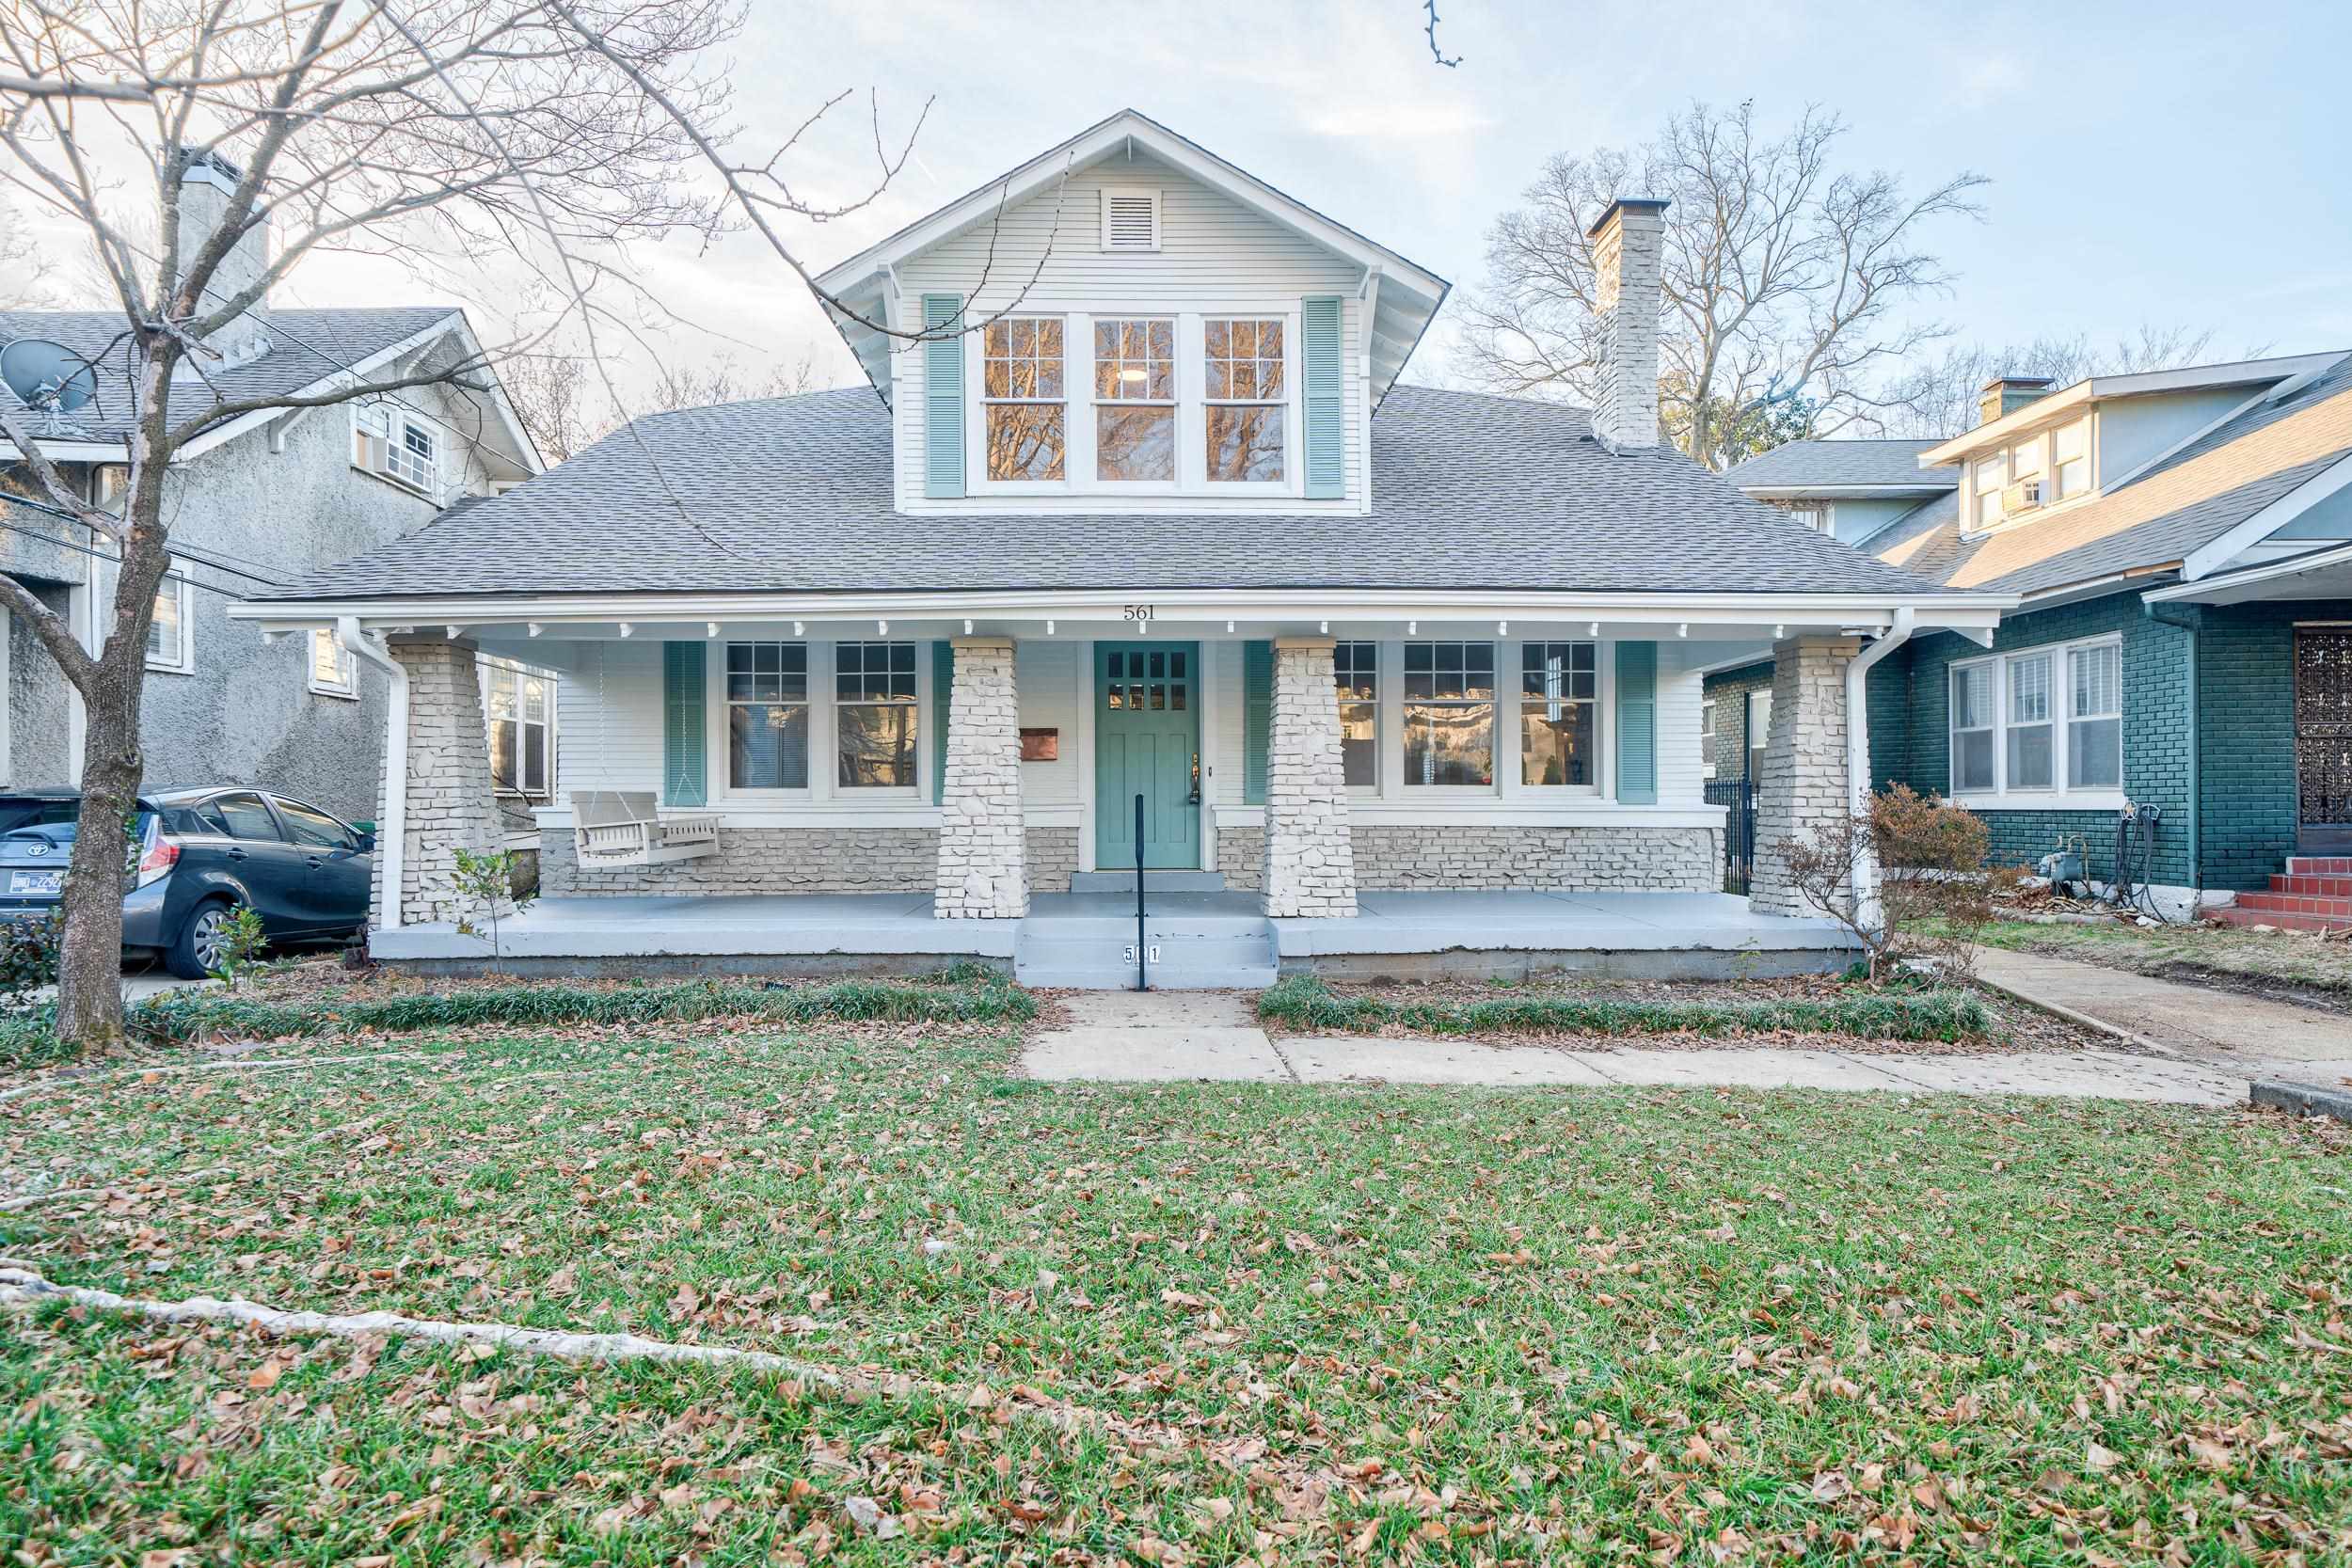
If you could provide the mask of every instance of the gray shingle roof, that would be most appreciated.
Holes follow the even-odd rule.
[[[1374,514],[1361,515],[899,515],[893,510],[890,422],[866,388],[649,416],[504,496],[444,515],[421,531],[292,585],[278,598],[670,592],[743,593],[1238,588],[1487,589],[1582,593],[1664,592],[1933,594],[1934,588],[1761,505],[1667,448],[1613,456],[1596,443],[1586,413],[1557,404],[1400,385],[1373,423]]]
[[[1865,543],[1878,558],[1959,589],[2031,594],[2176,563],[2352,453],[2352,356],[2291,395],[2259,405],[2201,436],[2129,483],[2085,502],[1976,538],[1963,536],[1956,507],[1935,516],[1915,510]]]
[[[1916,465],[1916,456],[1941,443],[1931,440],[1888,439],[1792,440],[1726,469],[1725,477],[1743,488],[1767,487],[1776,488],[1936,485],[1956,488],[1959,471],[1952,467],[1923,469]]]
[[[183,418],[222,403],[293,393],[459,312],[453,305],[373,309],[274,309],[265,319],[273,346],[269,353],[246,364],[197,380],[175,382],[170,396],[175,418]],[[111,442],[124,440],[134,424],[125,320],[119,311],[0,312],[0,343],[19,337],[53,340],[102,367],[96,395],[70,420],[82,439]]]

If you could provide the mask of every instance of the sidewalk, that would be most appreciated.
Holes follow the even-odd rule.
[[[2311,1082],[2332,1083],[2352,1074],[2352,1017],[2239,993],[2165,980],[2066,958],[1980,946],[1977,951],[1978,979],[2037,1006],[2123,1036],[2140,1046],[2233,1069],[2241,1077],[2289,1076]]]
[[[1070,1024],[1036,1037],[1023,1058],[1027,1071],[1043,1080],[1111,1082],[1248,1081],[1305,1084],[1396,1083],[1502,1086],[1665,1085],[2093,1097],[2219,1106],[2244,1103],[2248,1075],[2239,1069],[2118,1050],[1983,1054],[1874,1053],[1777,1048],[1578,1051],[1460,1040],[1316,1036],[1272,1037],[1258,1024],[1251,995],[1230,992],[1083,992],[1063,999]]]

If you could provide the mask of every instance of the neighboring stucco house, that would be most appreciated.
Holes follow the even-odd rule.
[[[224,613],[230,603],[290,584],[340,560],[427,528],[450,502],[521,482],[541,467],[535,450],[501,393],[422,386],[360,404],[259,412],[224,421],[183,448],[167,484],[173,568],[158,595],[150,642],[141,738],[148,786],[230,782],[270,787],[358,820],[373,817],[379,787],[387,690],[382,675],[326,635],[271,638]],[[462,312],[451,306],[294,309],[265,304],[215,336],[219,360],[173,385],[174,415],[230,399],[320,392],[355,376],[383,378],[479,353]],[[33,418],[35,436],[91,500],[109,502],[126,483],[129,383],[119,312],[0,313],[0,343],[29,338],[57,343],[99,367],[93,400],[54,420]],[[58,610],[91,646],[113,584],[113,544],[61,512],[0,436],[0,567]],[[24,786],[76,783],[84,751],[81,702],[31,632],[0,608],[0,784]],[[216,221],[229,176],[201,165],[189,173],[182,208],[193,222]],[[226,263],[220,285],[236,288],[266,268],[266,234],[255,232]]]
[[[339,629],[400,676],[376,944],[389,957],[472,952],[447,933],[450,847],[480,839],[479,763],[426,737],[467,731],[478,657],[524,656],[562,671],[561,800],[543,814],[543,901],[510,930],[529,955],[744,953],[822,909],[824,952],[1026,952],[1056,919],[1074,944],[1122,871],[1193,893],[1243,947],[1278,927],[1282,958],[1345,952],[1385,915],[1394,942],[1477,947],[1469,908],[1408,922],[1389,894],[1489,895],[1535,925],[1586,909],[1565,895],[1720,900],[1723,812],[1704,800],[1700,755],[1701,673],[1741,646],[1786,653],[1784,834],[1840,810],[1850,792],[1844,673],[1865,644],[1899,625],[1990,630],[2009,596],[1931,585],[1758,506],[1659,441],[1656,395],[1661,202],[1622,199],[1597,224],[1613,380],[1597,410],[1405,386],[1398,378],[1449,288],[1443,278],[1134,112],[1115,116],[824,273],[870,386],[649,417],[528,483],[237,609],[275,630]],[[574,806],[583,792],[657,802],[664,826],[636,856],[607,857]],[[1768,866],[1742,918],[1802,914],[1783,867]],[[748,895],[778,895],[719,933],[692,901],[743,910]],[[914,913],[931,936],[882,925],[880,909]],[[1709,940],[1694,913],[1674,942]]]
[[[2352,866],[2312,863],[2352,854],[2352,356],[2338,352],[2092,378],[2057,391],[2045,381],[2010,378],[1987,385],[1979,426],[1948,442],[1796,442],[1738,466],[1726,476],[1750,496],[1829,518],[1837,536],[1864,554],[1948,587],[2019,594],[1989,650],[1955,635],[1919,635],[1871,674],[1872,753],[1876,778],[1946,795],[1985,816],[2000,860],[2029,864],[2066,841],[2084,841],[2094,878],[2112,876],[2119,814],[2154,812],[2145,863],[2129,868],[2171,910],[2236,894],[2231,920],[2295,926],[2352,925]],[[1744,726],[1771,666],[1752,665],[1708,675],[1717,777],[1745,771]]]

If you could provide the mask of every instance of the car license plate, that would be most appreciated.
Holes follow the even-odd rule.
[[[10,889],[11,895],[56,895],[61,892],[63,871],[20,871],[11,873]]]

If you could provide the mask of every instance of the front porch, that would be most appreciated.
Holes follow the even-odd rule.
[[[1707,893],[1366,892],[1353,917],[1268,919],[1252,891],[1206,888],[1145,894],[1145,972],[1152,986],[1178,989],[1270,984],[1276,974],[1518,976],[1556,972],[1638,978],[1695,979],[1831,972],[1851,961],[1849,940],[1830,920],[1756,913],[1744,897]],[[520,973],[631,975],[706,973],[913,973],[967,958],[1009,969],[1027,984],[1106,987],[1135,984],[1136,901],[1132,891],[1037,895],[1022,920],[939,919],[930,895],[547,897],[500,923],[501,963]],[[371,951],[378,959],[423,968],[477,969],[492,955],[489,942],[443,920],[375,933]]]

